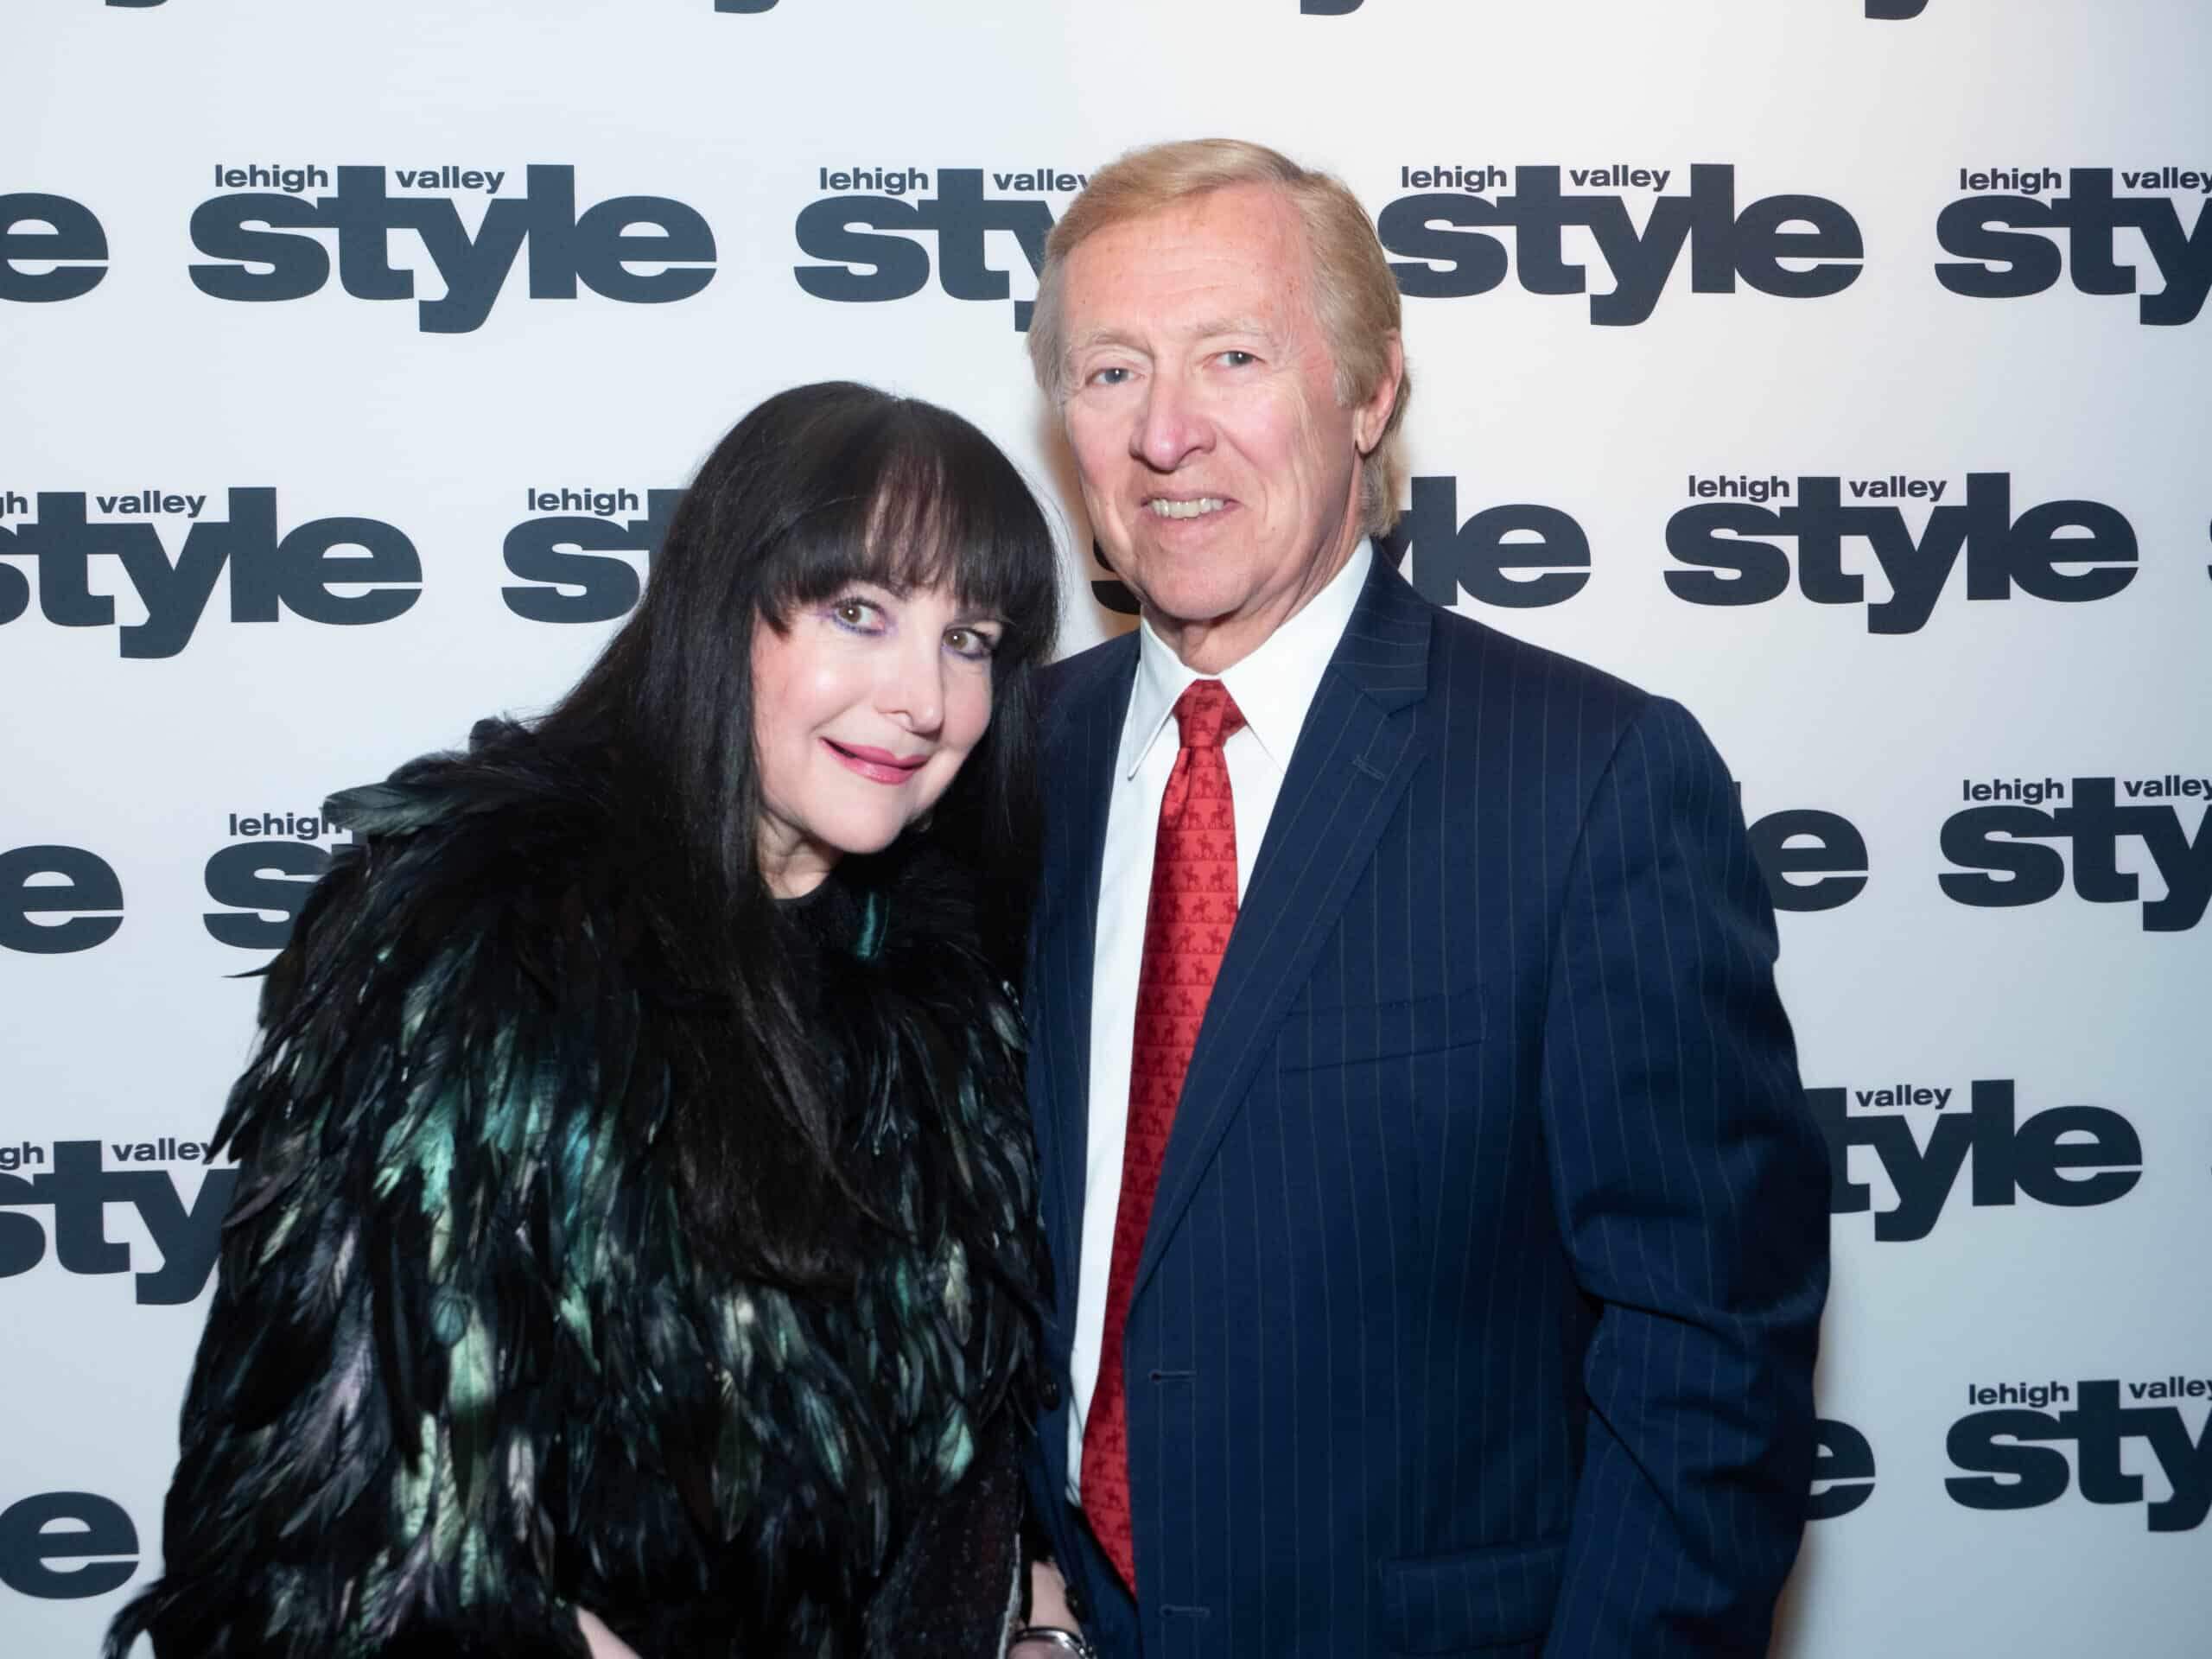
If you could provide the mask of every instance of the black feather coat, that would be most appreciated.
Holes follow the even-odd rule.
[[[331,804],[359,836],[317,889],[264,988],[262,1041],[219,1128],[243,1163],[165,1514],[166,1574],[117,1620],[111,1655],[147,1630],[161,1659],[583,1655],[574,1610],[588,1606],[648,1659],[799,1654],[997,1654],[1014,1577],[1020,1459],[1042,1273],[1015,1014],[957,884],[928,859],[852,861],[755,947],[801,952],[818,1017],[822,1061],[849,1109],[848,1179],[877,1219],[856,1285],[804,1292],[708,1266],[681,1205],[668,1122],[675,1090],[696,1086],[715,1005],[668,966],[641,877],[653,852],[589,776],[551,761],[511,726],[467,757],[433,757]],[[709,1071],[707,1084],[744,1114],[749,1079]]]

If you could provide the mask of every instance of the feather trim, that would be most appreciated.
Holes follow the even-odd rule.
[[[1027,1420],[1044,1274],[1014,1003],[974,946],[974,914],[952,872],[906,852],[850,872],[867,927],[821,950],[823,1061],[852,1111],[852,1178],[886,1224],[868,1269],[847,1294],[812,1293],[720,1275],[702,1265],[677,1203],[666,1127],[687,1023],[713,1015],[669,968],[636,872],[651,853],[589,779],[559,767],[506,728],[470,757],[434,757],[330,804],[359,835],[317,887],[264,988],[262,1043],[218,1128],[245,1169],[182,1419],[181,1454],[165,1513],[167,1573],[116,1621],[110,1659],[149,1630],[162,1659],[361,1659],[365,1656],[584,1653],[573,1609],[588,1605],[644,1656],[856,1652],[865,1625],[897,1629],[893,1568],[975,1503],[1005,1520],[1012,1425]],[[746,1078],[713,1083],[743,1113]]]

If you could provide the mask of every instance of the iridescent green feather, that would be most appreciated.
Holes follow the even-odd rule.
[[[957,885],[908,869],[886,891],[860,884],[847,936],[823,941],[818,965],[823,1061],[852,1104],[852,1179],[891,1227],[861,1282],[840,1295],[715,1276],[702,1267],[675,1194],[666,1133],[675,1014],[646,986],[664,982],[624,868],[632,823],[505,728],[497,760],[431,760],[331,805],[359,835],[313,896],[264,988],[263,1044],[219,1130],[245,1167],[187,1403],[165,1529],[168,1573],[117,1621],[111,1659],[149,1629],[163,1659],[361,1659],[400,1654],[582,1656],[575,1606],[607,1616],[647,1657],[852,1652],[889,1630],[989,1629],[993,1609],[953,1592],[968,1572],[1008,1581],[1012,1485],[1043,1282],[1011,999],[975,954]],[[730,1077],[717,1091],[743,1113],[747,1078]]]

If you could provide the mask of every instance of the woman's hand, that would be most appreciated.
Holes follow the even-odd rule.
[[[585,1636],[592,1659],[639,1659],[634,1650],[616,1636],[590,1610],[578,1609],[578,1622]]]

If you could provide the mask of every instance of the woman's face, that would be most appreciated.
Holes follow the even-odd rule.
[[[812,890],[842,855],[880,851],[940,798],[988,726],[992,708],[992,655],[1004,630],[1001,619],[963,607],[948,588],[916,589],[905,594],[857,582],[825,602],[799,607],[781,633],[764,624],[756,628],[752,658],[755,734],[763,801],[760,844],[763,873],[772,893],[788,898]]]

